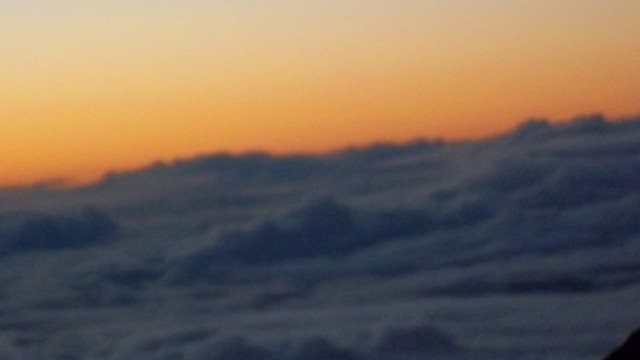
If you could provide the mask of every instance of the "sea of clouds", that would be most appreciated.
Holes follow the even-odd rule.
[[[420,141],[348,149],[323,155],[220,154],[155,164],[137,171],[109,174],[93,185],[63,189],[47,186],[0,189],[0,359],[371,360],[446,359],[599,360],[640,322],[640,118],[610,121],[600,116],[588,116],[559,124],[532,119],[511,132],[491,138],[462,142]]]

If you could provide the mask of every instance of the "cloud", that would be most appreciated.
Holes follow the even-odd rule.
[[[610,121],[598,115],[561,123],[533,119],[513,131],[491,138],[460,142],[421,141],[405,144],[380,144],[319,155],[220,154],[156,164],[137,171],[111,174],[99,183],[72,189],[41,188],[0,190],[0,259],[1,349],[30,358],[163,359],[167,358],[284,359],[316,358],[389,360],[425,357],[507,359],[517,356],[539,359],[578,359],[604,353],[614,345],[617,337],[639,321],[625,310],[636,305],[640,286],[640,182],[640,119]]]
[[[189,356],[186,358],[190,360],[274,360],[276,359],[271,352],[264,348],[253,344],[242,338],[238,337],[224,339],[204,346],[199,348]]]
[[[457,351],[458,347],[448,335],[438,329],[428,325],[420,325],[416,326],[401,328],[391,328],[386,330],[380,337],[376,345],[376,349],[383,353],[401,354],[410,353],[426,355],[436,353],[452,353]]]
[[[326,255],[335,255],[352,250],[357,247],[360,239],[357,235],[358,230],[350,210],[346,207],[330,199],[325,199],[288,214],[277,222],[267,221],[246,232],[234,232],[223,235],[218,249],[222,254],[249,264]]]
[[[118,224],[111,217],[101,210],[86,207],[81,213],[72,215],[60,215],[38,214],[23,216],[13,224],[6,226],[0,234],[2,244],[7,252],[16,251],[51,250],[70,248],[79,248],[106,241],[113,237],[118,232]]]
[[[322,360],[326,359],[339,360],[364,360],[365,358],[354,351],[350,349],[337,346],[326,339],[321,337],[316,337],[303,341],[297,345],[295,349],[287,358],[287,360]]]

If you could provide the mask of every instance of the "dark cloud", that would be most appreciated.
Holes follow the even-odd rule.
[[[188,328],[184,329],[150,329],[144,334],[138,336],[127,343],[122,345],[113,358],[122,359],[136,358],[147,359],[181,359],[188,358],[189,349],[197,349],[202,352],[199,357],[192,357],[195,358],[210,359],[208,352],[212,350],[205,345],[214,340],[217,330],[206,328]]]
[[[436,353],[452,353],[457,351],[458,347],[450,336],[438,329],[428,325],[420,325],[416,326],[401,328],[391,328],[386,330],[380,337],[376,345],[376,349],[383,353],[401,354],[410,353],[425,355]]]
[[[330,199],[324,199],[289,214],[277,222],[268,221],[246,232],[229,233],[223,236],[218,249],[222,254],[249,264],[281,261],[283,260],[328,255],[337,255],[352,250],[358,246],[357,226],[350,209]]]
[[[331,198],[313,201],[280,217],[257,224],[246,230],[233,230],[221,234],[216,244],[205,250],[199,250],[181,261],[172,276],[185,280],[189,278],[196,279],[206,278],[222,280],[239,265],[258,265],[320,257],[341,257],[384,241],[423,234],[433,230],[437,225],[426,213],[416,210],[397,209],[372,214],[361,210],[357,211]]]
[[[353,350],[335,345],[325,338],[317,337],[302,342],[296,346],[291,355],[287,357],[287,360],[323,360],[327,359],[338,360],[364,360],[365,358],[354,351]]]
[[[276,360],[273,354],[268,350],[258,345],[253,344],[243,338],[235,337],[214,342],[213,344],[203,346],[197,349],[188,359],[191,360]]]
[[[427,153],[431,153],[443,149],[446,144],[442,141],[435,141],[431,142],[422,140],[418,140],[405,144],[381,143],[374,144],[365,148],[353,148],[344,150],[330,154],[331,158],[351,164],[359,164],[363,166],[375,167],[380,165],[381,162],[398,160],[400,158],[404,158]]]
[[[93,208],[87,208],[76,215],[51,215],[45,214],[27,215],[2,229],[0,237],[7,252],[18,251],[49,250],[84,247],[107,241],[117,233],[119,227],[117,222],[104,212]]]

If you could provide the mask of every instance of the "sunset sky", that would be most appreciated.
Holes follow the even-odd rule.
[[[73,182],[92,180],[111,169],[128,169],[160,159],[165,160],[218,151],[316,152],[385,140],[402,141],[419,137],[457,139],[500,133],[529,117],[565,118],[599,111],[612,118],[640,113],[640,0],[331,0],[313,1],[291,0],[0,0],[0,185],[26,184],[55,178]]]

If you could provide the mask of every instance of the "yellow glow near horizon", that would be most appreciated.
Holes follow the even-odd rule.
[[[545,116],[555,119],[599,111],[611,116],[633,115],[639,111],[640,57],[640,2],[633,0],[498,1],[454,0],[333,0],[310,2],[291,0],[258,1],[254,0],[220,1],[182,0],[93,1],[11,0],[0,3],[0,185],[21,184],[54,178],[85,182],[111,169],[133,168],[153,161],[216,151],[266,150],[271,152],[320,151],[381,140],[401,141],[419,137],[456,139],[483,136],[503,131],[529,116]]]

